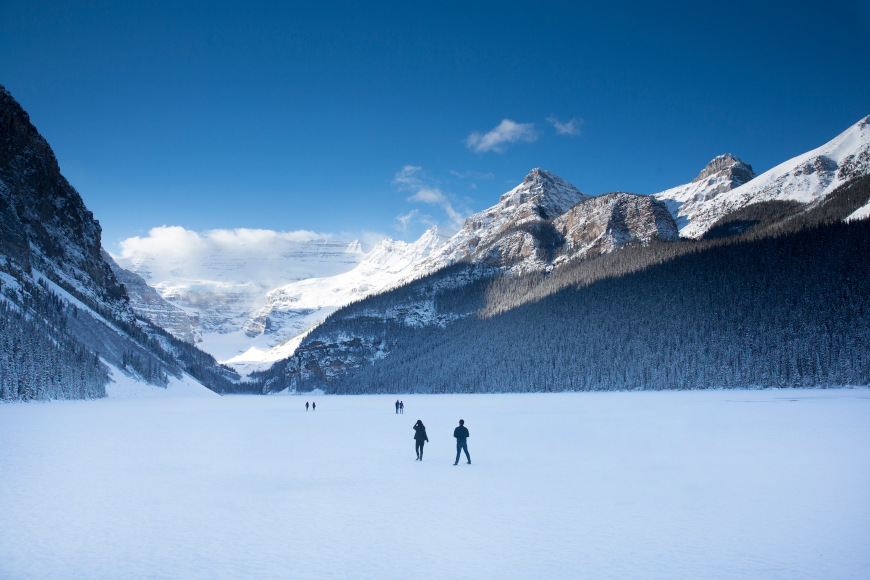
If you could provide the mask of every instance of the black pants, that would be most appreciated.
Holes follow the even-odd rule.
[[[468,462],[470,463],[470,458],[467,447],[467,443],[465,440],[461,440],[457,439],[457,451],[455,463],[458,463],[460,456],[461,451],[464,451]]]
[[[416,444],[415,448],[416,452],[418,458],[422,458],[425,440],[416,440]]]

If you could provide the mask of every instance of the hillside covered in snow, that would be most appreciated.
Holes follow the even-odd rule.
[[[756,177],[750,165],[729,154],[715,158],[691,183],[658,193],[654,197],[667,203],[679,225],[681,236],[699,239],[721,219],[752,204],[777,201],[809,204],[825,197],[842,185],[870,172],[870,116],[864,118],[824,145],[784,162]]]

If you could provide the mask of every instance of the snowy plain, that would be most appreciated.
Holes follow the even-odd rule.
[[[394,396],[316,396],[317,412],[305,412],[305,396],[172,397],[0,405],[0,578],[790,578],[869,578],[870,566],[870,389],[403,396],[405,414],[395,415]],[[473,464],[453,465],[455,446],[452,434],[459,418],[465,418]],[[422,418],[430,438],[422,463],[414,460],[412,424]]]

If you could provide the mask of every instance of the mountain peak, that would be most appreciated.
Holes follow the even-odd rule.
[[[716,157],[708,163],[705,167],[692,182],[693,183],[703,180],[724,170],[729,170],[730,173],[744,183],[755,177],[755,173],[750,165],[739,158],[730,153],[726,153]]]
[[[548,171],[535,167],[524,179],[523,183],[501,196],[498,205],[490,209],[516,207],[530,203],[544,212],[542,216],[546,219],[560,215],[577,203],[590,197],[581,192],[574,186],[560,177]]]
[[[533,168],[524,179],[523,183],[540,182],[554,182],[554,178],[562,180],[550,172],[540,168]]]

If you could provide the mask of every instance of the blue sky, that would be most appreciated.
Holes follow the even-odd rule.
[[[752,164],[757,173],[822,144],[870,112],[870,9],[863,1],[718,3],[434,2],[147,2],[0,0],[0,82],[20,101],[54,149],[64,173],[103,225],[105,247],[115,251],[121,239],[145,235],[153,226],[174,225],[197,231],[239,227],[327,233],[340,237],[415,239],[433,222],[448,227],[460,217],[488,207],[536,166],[551,170],[591,195],[616,190],[653,193],[691,180],[712,157],[730,151]]]

